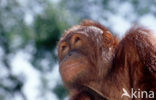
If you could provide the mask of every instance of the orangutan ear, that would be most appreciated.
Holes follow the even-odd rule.
[[[112,34],[108,31],[107,31],[103,33],[103,41],[105,45],[106,49],[107,48],[113,45],[113,38]]]

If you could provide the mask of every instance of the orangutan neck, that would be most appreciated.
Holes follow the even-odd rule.
[[[116,75],[119,77],[113,76],[106,79],[101,80],[103,81],[95,82],[89,82],[91,83],[84,85],[87,87],[91,89],[101,96],[109,100],[121,100],[121,96],[123,92],[122,88],[123,90],[123,88],[127,90],[129,90],[130,86],[129,88],[129,83],[128,85],[126,81],[125,83],[125,78],[127,77],[126,73],[120,72],[119,74],[121,75]],[[127,80],[128,82],[128,79]]]

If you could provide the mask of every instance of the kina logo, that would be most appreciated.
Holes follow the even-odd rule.
[[[125,88],[122,88],[123,92],[123,95],[122,93],[121,98],[123,98],[125,96],[129,98],[151,98],[151,99],[155,97],[155,95],[154,91],[141,91],[140,89],[136,90],[135,91],[132,87],[131,90],[131,91],[129,94]]]

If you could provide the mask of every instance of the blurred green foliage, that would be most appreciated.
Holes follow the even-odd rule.
[[[66,97],[68,95],[68,91],[64,88],[65,87],[60,84],[59,84],[57,85],[56,86],[53,90],[53,91],[57,96],[59,99],[59,100],[63,100],[65,96]]]
[[[34,29],[34,38],[35,48],[37,49],[33,57],[35,57],[32,61],[33,64],[41,70],[44,71],[44,68],[40,62],[43,58],[49,58],[46,60],[49,60],[49,68],[51,68],[54,63],[56,63],[57,59],[55,51],[57,49],[55,48],[61,34],[69,25],[68,23],[62,15],[65,12],[55,9],[51,3],[51,6],[49,6],[46,8],[44,8],[44,11],[42,15],[38,15],[35,17],[33,29]],[[45,71],[49,70],[51,69],[45,69],[47,70]],[[49,56],[50,55],[52,56]]]
[[[1,81],[7,81],[12,83],[12,85],[8,85],[9,83],[0,82],[0,90],[4,91],[0,93],[0,100],[6,100],[8,99],[17,93],[20,93],[23,99],[23,100],[27,100],[22,90],[23,84],[24,86],[24,81],[21,76],[17,76],[12,73],[11,68],[12,67],[10,63],[10,55],[13,55],[17,53],[19,49],[24,49],[29,45],[31,44],[35,50],[34,52],[31,52],[33,56],[31,62],[35,68],[43,74],[52,70],[53,66],[57,61],[56,52],[56,45],[59,39],[59,38],[66,28],[69,27],[69,23],[66,20],[66,16],[64,16],[65,14],[63,10],[59,10],[54,7],[53,8],[53,4],[47,1],[43,2],[40,2],[43,0],[36,0],[36,1],[40,7],[41,5],[43,10],[42,13],[36,14],[34,16],[34,20],[32,24],[28,25],[26,24],[24,15],[25,11],[17,0],[7,0],[1,2],[0,8],[0,45],[2,48],[4,52],[2,60],[2,65],[7,68],[8,74],[8,75],[4,77],[0,76]],[[44,60],[45,58],[48,62],[48,66],[44,67],[46,66],[40,63]],[[62,96],[66,96],[64,94],[66,92],[62,85],[59,85],[60,88],[62,88]],[[49,6],[44,6],[42,5],[46,4]],[[5,96],[6,92],[9,95]]]

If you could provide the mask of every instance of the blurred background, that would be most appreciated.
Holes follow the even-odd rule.
[[[73,25],[78,24],[84,19],[91,19],[99,22],[107,27],[115,34],[120,38],[122,38],[127,30],[134,24],[140,24],[145,26],[155,31],[156,31],[156,0],[0,0],[0,100],[68,100],[68,92],[62,84],[58,69],[57,50],[57,44],[60,37],[63,32],[67,29]]]

